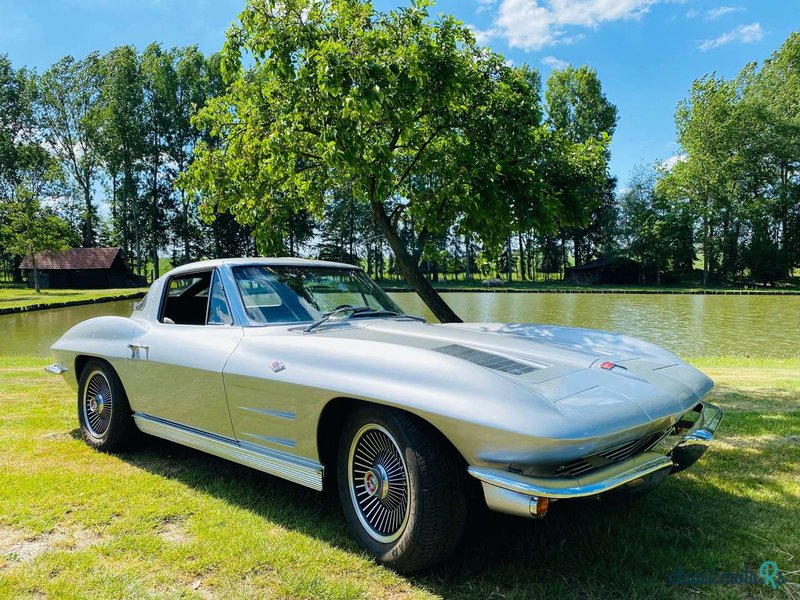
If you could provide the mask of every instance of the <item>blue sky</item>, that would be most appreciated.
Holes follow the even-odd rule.
[[[669,159],[677,153],[673,117],[677,102],[686,95],[694,79],[713,71],[730,78],[749,61],[762,60],[779,47],[792,30],[800,29],[800,2],[796,0],[465,0],[439,0],[434,11],[451,13],[474,28],[479,38],[517,64],[526,63],[537,68],[547,77],[553,66],[587,64],[597,70],[608,98],[619,107],[619,125],[612,144],[611,171],[624,187],[637,164]],[[93,50],[106,51],[118,45],[133,44],[141,48],[156,40],[167,46],[197,44],[204,52],[218,51],[224,40],[224,32],[243,6],[243,0],[0,0],[0,53],[6,53],[17,67],[24,65],[41,70],[65,54],[82,56]],[[376,0],[376,8],[387,9],[398,5],[398,0]]]

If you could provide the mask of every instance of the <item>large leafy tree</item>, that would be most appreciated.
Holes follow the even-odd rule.
[[[17,171],[11,195],[2,201],[0,208],[3,215],[0,237],[7,248],[14,254],[31,257],[35,291],[41,292],[37,262],[37,253],[47,250],[56,250],[65,247],[70,234],[70,227],[43,203],[43,199],[62,193],[64,180],[59,162],[37,143],[28,143],[17,148]]]
[[[146,142],[142,111],[144,98],[141,80],[140,62],[135,48],[121,45],[103,56],[101,65],[102,83],[96,113],[99,140],[104,166],[111,181],[112,193],[112,215],[121,245],[129,255],[132,247],[135,251],[137,271],[142,273],[142,237],[140,233],[144,223],[138,181],[142,158],[145,151]]]
[[[170,154],[174,163],[176,173],[183,173],[192,159],[192,149],[199,139],[200,133],[191,123],[191,119],[199,107],[205,104],[207,98],[221,92],[219,68],[219,60],[214,57],[207,59],[194,45],[176,51],[176,61],[175,68],[177,91],[173,129],[173,133],[170,137]],[[180,193],[180,218],[175,223],[174,231],[176,239],[183,247],[182,262],[189,262],[192,257],[192,241],[199,237],[193,211],[193,204],[181,188]]]
[[[548,79],[545,93],[547,116],[553,127],[562,132],[574,143],[585,143],[592,140],[600,141],[613,135],[617,121],[617,108],[606,98],[596,71],[584,65],[578,68],[569,66],[561,70],[554,70]],[[577,222],[577,226],[562,231],[563,238],[572,238],[575,264],[579,265],[592,259],[595,248],[602,246],[607,237],[609,226],[615,220],[613,191],[616,180],[607,178],[599,181],[589,181],[582,190],[585,201],[576,205],[577,213],[572,215],[571,221]],[[603,156],[605,163],[609,161],[609,153],[607,149]]]
[[[419,266],[421,255],[413,256],[399,235],[398,222],[404,216],[414,217],[420,241],[442,234],[454,223],[489,243],[503,243],[517,220],[551,225],[562,212],[562,202],[570,200],[567,185],[582,177],[596,177],[604,139],[579,146],[540,123],[538,76],[527,69],[508,68],[501,57],[477,45],[469,30],[450,17],[430,18],[425,0],[385,14],[375,12],[370,2],[357,0],[287,1],[251,0],[228,36],[223,60],[229,83],[226,93],[209,103],[198,115],[195,122],[222,142],[215,147],[201,144],[182,186],[201,191],[208,202],[256,228],[256,235],[268,239],[278,218],[307,208],[318,214],[336,189],[350,188],[355,199],[366,204],[395,256],[397,267],[440,321],[460,320],[431,287]]]
[[[732,85],[712,75],[695,82],[692,87],[690,97],[679,104],[676,116],[678,139],[686,154],[659,183],[659,190],[675,201],[686,200],[700,223],[702,242],[703,266],[703,287],[708,286],[712,263],[715,234],[717,222],[729,198],[727,194],[727,163],[731,157],[729,129],[727,125],[732,119]]]
[[[25,72],[15,70],[6,55],[0,55],[0,187],[0,195],[9,196],[9,186],[13,186],[15,177],[18,154],[17,148],[20,135],[32,126],[32,117],[28,79]]]
[[[93,246],[95,242],[97,221],[97,213],[93,198],[95,186],[101,165],[98,144],[98,122],[94,115],[100,92],[101,81],[100,56],[96,53],[92,53],[84,59],[76,60],[70,56],[64,57],[53,65],[40,77],[36,79],[36,118],[38,127],[44,136],[48,146],[69,174],[83,199],[82,230],[82,242],[85,247]]]
[[[170,201],[172,196],[174,172],[170,167],[171,159],[169,152],[176,149],[176,123],[178,115],[178,80],[175,64],[176,51],[165,51],[157,44],[150,44],[142,54],[140,61],[143,95],[142,113],[144,134],[143,159],[146,172],[148,205],[147,228],[154,279],[159,277],[159,249],[165,246],[168,241],[167,233],[161,225],[170,209]]]

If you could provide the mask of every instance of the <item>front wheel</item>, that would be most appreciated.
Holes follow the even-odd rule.
[[[429,567],[449,556],[460,541],[466,521],[467,499],[463,464],[453,448],[429,425],[406,413],[382,407],[371,407],[355,411],[346,422],[340,441],[337,461],[339,494],[348,526],[359,543],[381,563],[401,573],[409,573]]]
[[[134,439],[136,431],[126,393],[118,376],[112,367],[104,361],[91,358],[86,364],[81,375],[78,388],[78,417],[82,438],[90,447],[103,451],[111,451],[123,449]]]

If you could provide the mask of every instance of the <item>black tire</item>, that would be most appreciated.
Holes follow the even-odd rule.
[[[97,359],[89,359],[85,365],[80,377],[78,389],[77,402],[78,419],[83,440],[92,448],[106,452],[121,450],[131,445],[138,431],[133,420],[127,396],[118,375],[107,362]]]
[[[345,518],[349,528],[359,544],[381,563],[397,572],[406,574],[425,569],[447,558],[455,549],[463,535],[467,514],[467,494],[465,466],[461,458],[436,430],[416,417],[400,411],[378,406],[356,410],[345,422],[339,443],[337,461],[338,488]],[[364,461],[372,463],[367,469]]]

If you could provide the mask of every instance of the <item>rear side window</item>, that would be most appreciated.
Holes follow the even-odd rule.
[[[203,272],[174,276],[169,280],[164,298],[161,314],[161,322],[170,324],[205,325],[209,304],[209,293],[212,271]]]

